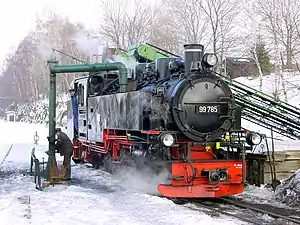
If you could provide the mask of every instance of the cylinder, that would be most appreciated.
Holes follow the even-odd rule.
[[[185,72],[187,73],[195,70],[199,70],[201,65],[201,62],[203,55],[204,46],[200,44],[188,44],[184,45],[184,58]]]

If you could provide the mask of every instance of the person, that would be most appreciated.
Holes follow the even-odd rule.
[[[73,154],[73,146],[72,142],[67,135],[63,132],[62,132],[60,128],[56,128],[55,133],[57,136],[55,147],[55,148],[57,151],[58,154],[59,152],[61,156],[64,156],[63,165],[63,166],[65,173],[64,179],[66,180],[70,180],[71,174],[71,158]]]
[[[69,92],[71,96],[72,106],[73,116],[74,132],[74,137],[76,138],[78,134],[78,102],[77,93],[75,89],[73,88],[72,87],[69,91]]]

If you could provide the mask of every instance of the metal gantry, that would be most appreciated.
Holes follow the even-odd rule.
[[[300,109],[283,101],[277,100],[271,96],[238,82],[225,77],[223,77],[226,82],[231,88],[233,90],[235,99],[237,104],[242,107],[242,116],[244,119],[268,129],[273,129],[273,131],[282,135],[288,137],[292,139],[300,139]]]

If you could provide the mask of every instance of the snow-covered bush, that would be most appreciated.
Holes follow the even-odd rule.
[[[47,125],[49,120],[48,121],[49,111],[49,104],[48,99],[43,99],[36,102],[30,103],[18,104],[14,104],[8,107],[6,110],[14,110],[16,113],[16,120],[20,122],[34,123],[45,124]],[[67,95],[62,95],[64,96],[59,96],[57,99],[56,114],[56,120],[58,125],[61,126],[65,126],[65,124],[67,113],[67,101],[69,100],[69,96]]]

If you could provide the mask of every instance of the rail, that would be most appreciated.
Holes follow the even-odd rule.
[[[33,176],[34,176],[34,182],[36,185],[36,189],[41,190],[42,190],[42,175],[44,172],[45,171],[44,164],[48,163],[44,161],[44,157],[41,163],[37,157],[36,158],[35,152],[35,148],[34,146],[31,152],[30,169],[30,175]],[[43,167],[42,174],[41,172],[40,165],[44,166]]]
[[[296,224],[300,224],[300,219],[296,216],[300,213],[295,209],[280,208],[271,205],[251,202],[246,202],[238,199],[227,197],[220,197],[222,198],[204,199],[177,199],[172,201],[176,204],[183,205],[188,208],[194,210],[199,211],[203,211],[205,209],[236,218],[243,221],[253,224],[261,225],[266,224],[285,224],[289,223]],[[257,213],[268,215],[272,219],[272,223],[268,218],[257,216]],[[281,222],[276,220],[281,220]]]
[[[299,215],[299,211],[286,209],[282,208],[278,208],[274,206],[265,204],[251,203],[248,202],[231,199],[227,197],[223,197],[225,198],[221,198],[221,200],[231,205],[237,206],[237,207],[246,209],[260,213],[266,214],[274,218],[280,218],[287,221],[291,222],[295,224],[300,224],[300,219],[292,217],[295,216]]]

